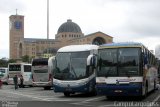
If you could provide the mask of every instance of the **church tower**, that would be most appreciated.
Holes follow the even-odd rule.
[[[9,27],[10,25],[9,32],[9,44],[10,42],[9,46],[10,52],[9,51],[10,55],[10,58],[13,59],[17,59],[21,58],[22,54],[22,52],[23,46],[21,41],[23,41],[24,37],[24,16],[20,15],[16,15],[18,14],[14,15],[11,15],[9,18],[9,25],[10,23]]]

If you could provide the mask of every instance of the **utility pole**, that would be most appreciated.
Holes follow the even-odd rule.
[[[16,8],[16,16],[17,14],[18,8],[17,10]]]
[[[49,40],[49,0],[47,0],[47,43],[48,41],[47,45],[48,43],[47,50],[47,55],[50,55],[49,54],[50,43]],[[48,56],[48,57],[49,57],[50,56]]]
[[[49,0],[47,0],[47,39],[49,39]]]

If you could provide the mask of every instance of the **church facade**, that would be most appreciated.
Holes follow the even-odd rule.
[[[99,45],[107,43],[112,43],[114,38],[100,31],[96,32],[86,35],[81,31],[81,29],[78,24],[74,23],[71,19],[68,19],[67,22],[65,22],[59,27],[56,36],[55,34],[55,39],[51,39],[31,38],[24,38],[24,16],[20,15],[11,15],[9,18],[10,23],[9,38],[9,44],[10,42],[9,49],[10,59],[21,59],[21,57],[27,55],[31,58],[42,57],[49,57],[47,56],[43,56],[47,54],[44,53],[51,53],[48,55],[52,55],[56,54],[57,50],[62,47],[68,45],[88,44],[95,44]]]

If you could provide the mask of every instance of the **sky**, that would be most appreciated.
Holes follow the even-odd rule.
[[[67,19],[72,19],[73,22],[77,23],[80,27],[85,36],[86,35],[99,31],[100,31],[113,37],[113,42],[140,42],[144,44],[147,48],[151,50],[155,50],[155,46],[160,45],[160,0],[49,0],[49,38],[54,39],[60,25],[67,21]],[[4,57],[9,58],[9,15],[16,15],[16,8],[18,15],[24,15],[24,38],[47,38],[47,0],[0,0],[0,58]]]

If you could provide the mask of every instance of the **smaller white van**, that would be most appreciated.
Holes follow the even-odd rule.
[[[8,68],[0,67],[0,78],[3,83],[8,85]]]

